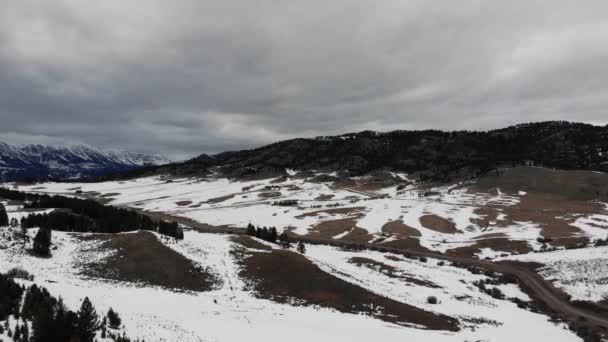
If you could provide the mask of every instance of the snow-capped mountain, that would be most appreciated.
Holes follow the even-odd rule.
[[[113,172],[126,171],[135,168],[169,163],[170,161],[162,156],[122,151],[103,151],[93,147],[84,145],[78,145],[66,147],[59,147],[39,145],[30,145],[19,147],[10,145],[0,142],[0,181],[13,181],[44,177],[48,177],[64,179],[83,178],[93,177]]]

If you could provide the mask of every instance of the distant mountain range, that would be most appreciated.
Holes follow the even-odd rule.
[[[103,151],[90,146],[78,145],[67,147],[58,147],[38,145],[13,146],[0,142],[0,181],[15,181],[47,178],[62,179],[91,178],[110,173],[123,172],[137,168],[170,163],[168,159],[155,155],[118,151]]]
[[[379,132],[366,131],[335,136],[287,140],[254,149],[222,153],[211,156],[204,154],[184,162],[139,169],[103,178],[110,179],[138,177],[156,174],[171,174],[181,176],[202,176],[210,173],[219,174],[232,178],[265,178],[286,175],[288,170],[338,172],[338,176],[355,176],[379,170],[385,170],[406,172],[421,180],[448,181],[471,178],[499,167],[521,165],[533,165],[564,169],[582,169],[608,172],[608,126],[599,126],[561,121],[522,124],[489,131],[456,131],[448,132],[436,130]]]

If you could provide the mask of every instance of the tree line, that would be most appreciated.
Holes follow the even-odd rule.
[[[119,315],[111,308],[102,320],[87,296],[84,299],[78,312],[70,311],[64,304],[61,298],[57,298],[51,295],[48,290],[35,284],[26,289],[18,284],[11,278],[0,273],[0,320],[6,322],[0,325],[0,334],[6,333],[14,342],[69,342],[73,341],[88,342],[93,342],[98,334],[103,338],[109,337],[115,341],[128,342],[132,341],[124,335],[120,336],[108,329],[120,329],[121,321]],[[13,328],[9,324],[9,315],[18,321]]]
[[[33,214],[21,219],[22,226],[27,228],[38,227],[61,231],[103,233],[117,233],[138,230],[144,230],[157,231],[161,234],[171,236],[177,239],[183,239],[183,231],[176,222],[162,220],[157,224],[148,216],[126,209],[103,205],[93,200],[74,198],[56,195],[32,194],[0,188],[0,198],[23,201],[25,209],[62,208],[49,213]],[[3,206],[0,210],[0,227],[9,223],[3,224]]]
[[[290,247],[290,241],[287,233],[285,230],[278,236],[276,227],[256,227],[250,222],[247,227],[247,235],[261,239],[265,241],[273,243],[277,243],[283,247],[286,248]],[[306,254],[306,249],[304,244],[302,241],[298,241],[296,248],[301,254]]]

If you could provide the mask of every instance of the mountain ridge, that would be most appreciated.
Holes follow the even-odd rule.
[[[0,142],[0,181],[17,181],[38,178],[52,178],[61,179],[90,178],[113,172],[123,172],[136,168],[163,164],[170,161],[162,156],[124,151],[105,151],[86,145],[60,146],[50,146],[35,144],[20,146],[15,146]]]

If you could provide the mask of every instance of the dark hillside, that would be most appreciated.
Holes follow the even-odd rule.
[[[446,132],[434,130],[414,131],[397,131],[382,133],[367,131],[331,137],[286,140],[255,149],[221,153],[214,156],[202,155],[186,162],[149,168],[106,178],[112,179],[156,174],[189,175],[203,175],[212,170],[218,170],[226,176],[237,178],[266,178],[284,174],[286,169],[330,171],[343,171],[348,175],[358,175],[380,169],[407,172],[416,175],[422,180],[446,181],[474,177],[500,166],[533,165],[565,169],[580,169],[608,171],[608,126],[597,126],[559,121],[523,124],[493,131],[462,131]]]

